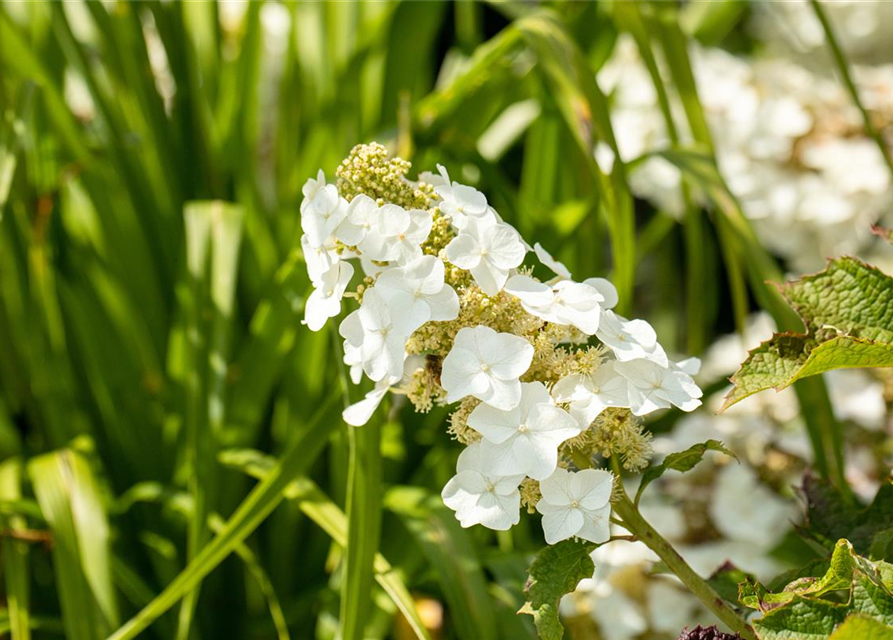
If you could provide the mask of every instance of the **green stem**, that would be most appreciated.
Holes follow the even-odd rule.
[[[852,99],[862,116],[866,132],[875,142],[889,171],[893,177],[893,161],[883,139],[872,124],[870,115],[861,101],[858,90],[852,78],[845,56],[842,51],[829,21],[819,1],[815,0],[809,0],[814,12],[824,31],[830,51],[842,80],[850,94]]]
[[[650,548],[699,600],[723,623],[746,640],[757,640],[755,634],[745,620],[732,609],[707,582],[692,569],[667,540],[660,535],[643,517],[619,484],[620,497],[613,505],[614,512],[622,518],[623,526]]]

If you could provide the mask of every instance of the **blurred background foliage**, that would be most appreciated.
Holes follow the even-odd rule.
[[[751,7],[735,0],[694,4],[602,2],[107,2],[5,2],[0,5],[0,508],[3,593],[0,629],[15,638],[105,638],[141,611],[116,637],[171,638],[335,638],[341,622],[352,637],[534,638],[529,617],[516,615],[531,555],[543,545],[538,525],[524,522],[507,534],[462,529],[438,499],[460,448],[446,434],[442,407],[422,416],[394,409],[368,432],[380,438],[380,459],[352,463],[340,412],[346,401],[335,326],[315,335],[300,326],[307,282],[298,240],[301,185],[321,167],[329,176],[354,144],[378,139],[425,171],[442,162],[457,178],[483,189],[502,216],[553,251],[577,274],[610,276],[617,284],[627,310],[653,321],[667,349],[698,356],[715,336],[743,327],[746,314],[761,306],[785,329],[798,326],[765,280],[780,280],[785,266],[761,245],[716,166],[688,55],[695,40],[743,51],[754,45],[738,26]],[[663,154],[683,173],[686,211],[675,218],[632,195],[611,122],[612,99],[595,80],[622,32],[632,36],[652,76],[672,134]],[[798,389],[819,471],[841,486],[841,438],[820,379]],[[348,539],[373,554],[376,585],[357,592],[373,576],[341,562]],[[345,503],[350,473],[367,474],[366,515]],[[651,426],[665,432],[676,418],[667,413]]]

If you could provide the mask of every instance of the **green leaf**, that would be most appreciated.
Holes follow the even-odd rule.
[[[746,606],[760,610],[765,615],[753,624],[760,640],[806,640],[829,637],[847,617],[856,614],[875,623],[874,627],[885,628],[893,622],[893,594],[886,579],[890,572],[886,563],[873,563],[855,553],[851,543],[844,539],[838,541],[825,571],[821,576],[797,578],[781,591],[773,593],[754,580],[747,580],[739,586],[739,601]]]
[[[285,496],[285,492],[293,480],[304,473],[319,454],[337,422],[324,420],[321,424],[310,423],[294,441],[270,472],[247,496],[217,534],[155,599],[110,636],[108,640],[128,640],[137,636],[193,589],[260,525]]]
[[[303,512],[320,527],[342,548],[347,544],[347,519],[343,511],[311,480],[305,477],[297,478],[285,488],[284,493],[289,500],[295,500]],[[374,560],[375,579],[403,614],[416,636],[420,640],[429,640],[429,636],[421,619],[412,597],[400,576],[380,553],[376,553]],[[247,449],[221,451],[218,457],[221,463],[262,480],[275,468],[275,460],[259,451]]]
[[[57,575],[56,586],[59,594],[67,637],[88,639],[105,638],[118,624],[116,593],[111,578],[108,522],[95,477],[86,459],[75,451],[67,449],[38,456],[28,463],[28,472],[39,504],[53,535],[53,560]]]
[[[360,428],[348,427],[350,451],[347,502],[348,540],[345,546],[341,595],[340,621],[342,637],[346,640],[362,640],[372,605],[372,585],[374,578],[374,560],[378,547],[381,525],[381,450],[380,441],[381,423],[377,418]]]
[[[781,293],[800,317],[807,329],[807,333],[787,333],[777,334],[752,351],[740,369],[731,377],[735,387],[727,396],[723,409],[754,393],[768,388],[783,389],[799,379],[835,369],[861,367],[893,367],[893,279],[874,268],[848,256],[831,261],[824,271],[780,286]]]
[[[15,539],[11,536],[3,536],[0,546],[3,562],[3,574],[9,619],[9,627],[12,640],[30,640],[30,577],[28,572],[29,562],[29,546],[27,542]],[[22,465],[20,458],[12,457],[0,463],[0,501],[17,501],[21,499]],[[18,514],[4,514],[0,515],[0,523],[4,528],[13,531],[24,529],[26,524],[25,518]]]
[[[829,640],[893,640],[893,627],[881,623],[868,617],[857,615],[851,615],[838,627],[830,637]]]
[[[796,597],[788,605],[771,611],[752,624],[759,640],[827,640],[836,627],[846,618],[846,606],[823,601]]]
[[[594,571],[594,563],[589,555],[596,545],[575,540],[566,540],[554,545],[548,546],[538,553],[529,571],[529,576],[525,591],[528,599],[519,612],[533,615],[537,630],[542,640],[560,640],[563,635],[563,628],[559,619],[558,607],[561,597],[573,591],[582,579],[591,577]]]
[[[661,477],[667,470],[675,470],[683,473],[689,471],[700,462],[707,451],[716,451],[737,459],[736,455],[725,447],[722,443],[716,440],[709,440],[703,443],[696,444],[683,451],[668,454],[659,465],[648,468],[643,474],[636,496],[637,503],[646,487],[652,482]]]

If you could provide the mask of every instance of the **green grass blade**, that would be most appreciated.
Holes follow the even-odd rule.
[[[312,480],[302,477],[294,480],[286,490],[286,498],[297,501],[301,510],[328,534],[336,544],[343,548],[348,542],[348,524],[346,515]],[[406,619],[418,640],[430,640],[429,635],[423,623],[410,593],[400,575],[380,553],[376,553],[374,557],[375,579],[392,600]],[[275,464],[274,459],[254,450],[229,450],[221,452],[220,457],[222,464],[239,470],[247,474],[262,480],[266,478]]]
[[[381,478],[380,423],[377,418],[362,427],[348,427],[348,437],[350,452],[347,499],[348,539],[344,551],[340,617],[342,640],[362,640],[365,627],[372,607],[371,588],[374,577],[373,565],[378,546],[381,523]]]
[[[54,566],[57,572],[57,588],[62,606],[66,634],[72,638],[101,639],[118,624],[116,595],[111,578],[108,525],[94,476],[85,458],[72,450],[64,450],[38,456],[28,463],[28,472],[39,504],[53,534],[53,552]]]
[[[3,536],[0,546],[3,562],[2,568],[9,619],[11,640],[30,640],[30,593],[29,552],[28,543],[10,536]],[[22,467],[20,458],[9,458],[0,464],[0,501],[17,501],[21,499]],[[3,528],[12,532],[25,528],[26,522],[23,516],[16,514],[3,514],[0,518]]]
[[[254,552],[243,542],[235,547],[235,552],[245,565],[247,569],[256,582],[267,603],[276,632],[278,640],[289,640],[290,636],[287,625],[278,596],[265,570]],[[217,514],[212,514],[209,521],[211,529],[217,534],[222,530],[224,523],[223,519]]]
[[[624,314],[632,307],[635,270],[635,224],[632,198],[626,180],[625,168],[620,156],[610,119],[607,103],[585,58],[557,18],[549,12],[542,12],[520,20],[515,24],[538,57],[539,66],[551,86],[553,96],[599,188],[600,207],[605,214],[611,239],[614,262],[613,280],[619,294],[618,310]],[[598,138],[613,150],[614,162],[610,176],[604,174],[595,160],[596,142]]]
[[[338,423],[330,421],[319,424],[309,424],[306,429],[291,445],[268,475],[251,492],[242,502],[217,535],[204,547],[181,573],[146,607],[110,636],[108,640],[127,640],[134,638],[174,605],[197,585],[232,552],[238,544],[245,540],[282,500],[289,484],[297,477],[304,473],[321,452],[331,432]]]
[[[870,136],[877,146],[885,164],[893,177],[893,160],[886,142],[876,129],[869,114],[862,101],[855,83],[849,70],[849,66],[832,27],[819,0],[810,0],[810,4],[823,29],[828,47],[831,53],[838,72],[855,105],[861,114],[866,133]]]

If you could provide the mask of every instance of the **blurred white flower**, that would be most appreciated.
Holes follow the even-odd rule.
[[[507,333],[499,333],[486,326],[464,327],[457,333],[451,350],[442,362],[441,384],[447,392],[447,402],[454,402],[471,395],[496,408],[505,410],[515,408],[521,400],[521,384],[518,378],[530,367],[534,351],[533,346],[523,338]]]
[[[554,405],[547,389],[541,382],[522,383],[521,398],[519,406],[509,410],[498,409],[487,404],[479,404],[468,417],[468,424],[482,435],[481,454],[493,472],[502,475],[522,474],[537,480],[543,480],[556,469],[558,461],[558,446],[566,440],[579,434],[581,430],[576,421],[565,411]]]
[[[795,505],[781,498],[762,484],[752,469],[748,465],[732,463],[725,466],[718,473],[715,482],[714,494],[710,510],[711,519],[718,530],[728,539],[737,541],[748,542],[768,551],[780,541],[797,515],[798,511]]]
[[[535,507],[543,516],[543,527],[547,544],[554,544],[568,538],[576,536],[595,543],[605,542],[610,536],[610,499],[613,488],[614,475],[605,470],[589,469],[573,472],[558,467],[551,476],[540,483],[542,497]]]
[[[520,495],[518,487],[524,475],[502,476],[493,473],[489,465],[482,456],[480,443],[470,444],[460,455],[457,464],[457,473],[445,486],[441,495],[445,504],[455,512],[461,526],[468,527],[477,524],[496,530],[506,530],[520,521]]]

